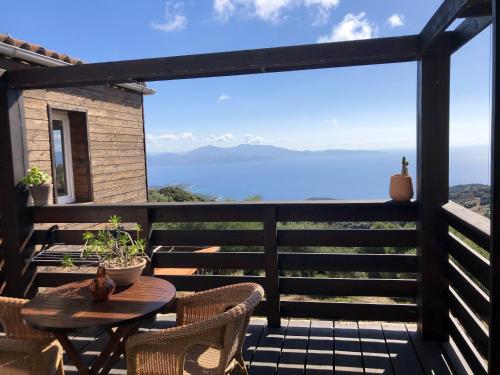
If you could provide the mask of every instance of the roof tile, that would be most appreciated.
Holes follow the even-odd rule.
[[[83,64],[82,60],[74,58],[66,54],[62,54],[52,50],[48,50],[42,46],[31,43],[18,39],[14,38],[8,34],[0,34],[0,42],[21,48],[30,51],[34,52],[41,55],[46,56],[69,63],[75,65]]]

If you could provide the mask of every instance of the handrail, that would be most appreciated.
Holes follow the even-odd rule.
[[[312,201],[219,202],[146,203],[134,204],[79,204],[35,207],[31,207],[34,223],[49,223],[68,222],[77,223],[100,222],[106,221],[111,214],[121,215],[124,222],[133,221],[138,211],[147,211],[151,222],[216,222],[239,221],[250,222],[263,221],[264,209],[271,207],[275,209],[277,221],[391,221],[414,221],[416,217],[416,202],[396,203],[391,201],[377,200],[350,201],[336,200],[319,201]]]
[[[471,240],[476,243],[487,251],[489,251],[490,235],[490,221],[489,219],[458,204],[452,201],[450,201],[442,206],[442,211],[448,221],[449,225],[466,236]]]

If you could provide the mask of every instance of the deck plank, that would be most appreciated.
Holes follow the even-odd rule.
[[[417,333],[417,328],[415,324],[405,324],[414,348],[424,370],[425,374],[444,374],[453,375],[449,361],[439,342],[423,341],[421,336]]]
[[[311,323],[309,338],[309,343],[307,351],[306,368],[305,375],[321,375],[332,374],[334,370],[334,337],[333,322],[329,321],[323,321],[313,320]]]
[[[396,375],[423,375],[424,373],[420,362],[415,352],[413,347],[405,325],[402,323],[382,323],[383,330],[390,356],[393,369]]]
[[[247,367],[250,367],[251,362],[255,354],[257,346],[261,336],[266,324],[266,320],[262,318],[252,318],[246,335],[242,350],[243,358]]]
[[[356,373],[363,373],[364,371],[358,327],[357,322],[335,322],[334,343],[335,353],[334,357],[335,369],[335,374],[341,375],[345,374],[346,375]]]
[[[277,373],[279,375],[292,375],[296,374],[304,375],[306,361],[310,327],[310,320],[290,320],[288,326],[283,345]]]
[[[358,324],[364,365],[366,374],[381,374],[390,375],[394,374],[387,346],[380,322],[359,322]]]
[[[452,365],[453,370],[455,375],[468,375],[473,374],[472,370],[454,342],[452,338],[450,338],[450,341],[445,343],[441,343],[443,350],[446,354],[449,361]]]
[[[283,319],[282,324],[280,328],[271,328],[265,327],[262,333],[252,360],[250,365],[249,372],[250,375],[260,375],[275,374],[277,370],[277,366],[279,362],[281,354],[281,351],[288,325],[288,319]]]
[[[332,373],[350,375],[357,373],[394,375],[405,374],[464,374],[469,373],[466,368],[456,369],[457,362],[454,358],[456,349],[450,345],[446,347],[439,343],[423,341],[418,333],[414,324],[370,322],[334,322],[330,321],[283,319],[281,328],[268,328],[264,318],[252,318],[243,348],[243,356],[251,375],[284,374],[326,375]],[[92,363],[107,341],[107,335],[103,330],[91,329],[77,332],[70,338],[76,347],[82,354],[87,365]],[[140,329],[140,332],[158,331],[175,325],[175,314],[157,315],[156,321],[146,321]],[[115,365],[110,374],[126,374],[126,362],[124,358]],[[65,369],[67,374],[73,375],[79,374],[65,356]]]

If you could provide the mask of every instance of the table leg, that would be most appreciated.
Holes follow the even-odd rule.
[[[94,363],[90,371],[92,373],[103,375],[108,374],[112,367],[118,360],[121,354],[125,352],[125,343],[126,339],[140,328],[142,322],[138,322],[130,325],[117,328],[113,335],[110,334],[110,340]]]
[[[91,373],[83,361],[78,352],[73,345],[65,333],[59,333],[55,332],[54,335],[66,352],[73,363],[77,368],[80,374],[85,375],[90,375]]]

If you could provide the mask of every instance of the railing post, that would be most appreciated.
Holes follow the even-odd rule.
[[[492,42],[492,111],[491,134],[491,187],[490,256],[490,294],[489,333],[488,364],[488,374],[493,375],[500,375],[500,275],[500,167],[500,93],[497,91],[499,74],[498,65],[500,61],[498,54],[500,50],[499,46],[500,40],[498,18],[500,15],[500,9],[497,0],[492,0],[493,19]]]
[[[149,219],[149,211],[147,207],[138,211],[137,222],[142,227],[142,231],[140,235],[146,242],[146,253],[151,260],[151,263],[148,263],[143,273],[146,275],[150,276],[154,275],[154,270],[152,258],[153,256],[153,249],[151,248],[149,243],[151,234],[152,226]]]
[[[419,264],[419,289],[418,298],[419,316],[418,327],[424,339],[448,341],[448,280],[447,276],[448,262],[448,250],[446,242],[448,234],[448,226],[440,212],[440,207],[448,201],[449,192],[449,107],[450,55],[437,55],[435,56],[424,56],[418,63],[417,134],[417,196],[418,208],[417,227],[419,238],[417,253]]]
[[[25,173],[25,157],[23,141],[22,107],[19,103],[22,97],[20,92],[7,90],[5,76],[0,74],[0,175],[2,179],[0,186],[0,222],[2,227],[3,239],[2,250],[4,258],[3,272],[5,279],[5,287],[2,294],[17,297],[24,297],[35,276],[33,267],[25,264],[24,260],[30,256],[33,249],[30,239],[33,232],[33,224],[31,216],[27,209],[28,196],[27,192],[17,186]]]
[[[280,314],[279,272],[278,263],[277,231],[276,212],[276,208],[273,206],[265,206],[263,213],[264,245],[265,257],[265,269],[266,275],[265,290],[267,305],[267,318],[269,327],[280,327],[281,323]]]

